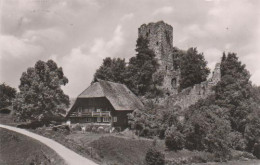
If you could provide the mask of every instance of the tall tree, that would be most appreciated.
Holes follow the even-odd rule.
[[[228,53],[227,56],[224,52],[222,59],[220,68],[221,70],[221,81],[215,86],[217,104],[228,109],[232,128],[233,129],[242,133],[244,132],[246,121],[247,116],[252,110],[254,106],[254,102],[252,96],[252,85],[250,81],[250,73],[246,70],[245,65],[241,63],[235,53]]]
[[[135,93],[139,95],[145,95],[149,90],[154,89],[155,83],[155,81],[153,81],[153,75],[157,70],[159,66],[158,62],[154,53],[148,46],[148,40],[141,37],[137,38],[136,51],[137,53],[135,57],[130,58],[129,63],[127,70],[127,76],[126,83],[129,88]]]
[[[0,109],[3,108],[7,107],[12,105],[12,100],[15,98],[16,94],[16,89],[11,87],[10,86],[5,84],[6,83],[2,83],[1,85],[0,83]]]
[[[14,108],[19,118],[23,120],[27,119],[32,120],[41,120],[48,119],[54,117],[59,116],[62,111],[69,106],[69,96],[65,95],[62,89],[61,90],[61,85],[65,85],[68,83],[68,79],[64,76],[62,68],[57,66],[57,64],[52,60],[48,60],[47,62],[41,61],[36,62],[35,66],[28,68],[26,72],[23,73],[20,79],[20,83],[19,87],[20,91],[17,96],[14,102]]]
[[[125,59],[116,58],[110,59],[112,58],[108,57],[104,59],[102,64],[98,70],[96,72],[94,76],[94,79],[100,79],[104,80],[109,81],[120,83],[124,83],[125,81],[126,64]]]
[[[198,53],[197,49],[195,48],[190,48],[186,51],[188,52],[183,53],[180,60],[180,68],[181,72],[180,87],[182,89],[198,84],[206,80],[207,77],[210,72],[210,71],[207,66],[207,62],[205,61],[203,53]]]

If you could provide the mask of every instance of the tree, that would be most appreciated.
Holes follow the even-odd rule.
[[[116,58],[112,59],[108,57],[103,60],[103,64],[100,67],[96,72],[94,76],[94,80],[97,78],[104,80],[111,81],[124,84],[133,92],[138,95],[142,96],[146,95],[148,97],[154,97],[161,94],[161,92],[157,86],[161,85],[163,78],[161,73],[156,73],[157,69],[158,69],[159,65],[155,56],[154,52],[148,48],[148,40],[141,37],[137,40],[136,48],[137,54],[129,60],[129,65],[127,66],[124,59]]]
[[[185,137],[186,142],[185,147],[192,150],[201,150],[210,152],[214,153],[217,157],[221,159],[227,159],[230,153],[229,145],[228,136],[231,131],[230,123],[226,116],[226,110],[214,104],[214,95],[206,99],[202,100],[191,106],[188,111],[185,112],[185,123],[183,133]]]
[[[178,56],[180,56],[180,68],[181,74],[180,83],[180,87],[181,89],[185,89],[186,88],[202,82],[205,81],[210,71],[207,66],[207,62],[205,61],[204,56],[202,53],[198,53],[197,49],[195,48],[189,48],[186,53],[181,53],[183,54]]]
[[[220,67],[221,71],[221,81],[217,84],[215,88],[216,102],[221,107],[229,109],[229,119],[231,123],[232,129],[239,132],[244,133],[246,122],[246,118],[251,112],[254,106],[254,101],[252,93],[252,85],[250,81],[250,75],[243,64],[239,60],[235,53],[228,53],[228,56],[224,52],[222,59]]]
[[[130,58],[128,67],[127,68],[127,75],[126,84],[135,94],[140,95],[144,95],[156,86],[156,83],[161,83],[156,81],[154,84],[153,79],[153,75],[157,70],[159,66],[158,62],[154,53],[148,46],[148,40],[141,37],[139,37],[137,41],[136,48],[137,53],[135,57]]]
[[[253,112],[248,115],[247,118],[247,123],[245,127],[245,133],[244,133],[247,140],[248,140],[247,151],[252,152],[254,145],[258,143],[259,145],[260,143],[260,111],[259,107],[256,107],[253,111]]]
[[[126,66],[125,59],[116,58],[110,59],[112,58],[108,57],[103,60],[103,64],[100,67],[96,72],[94,76],[94,79],[100,79],[104,80],[109,81],[120,83],[125,83],[125,78]]]
[[[145,159],[147,165],[164,165],[165,163],[165,158],[164,154],[157,150],[153,147],[149,149],[146,154]]]
[[[47,62],[41,61],[36,62],[35,66],[28,68],[26,72],[23,73],[20,79],[20,83],[19,87],[20,91],[17,95],[16,99],[14,101],[14,108],[18,117],[22,120],[27,120],[25,119],[34,120],[38,120],[38,121],[52,118],[60,115],[60,112],[69,107],[69,96],[65,95],[62,89],[61,90],[61,85],[65,85],[68,83],[68,79],[64,76],[62,68],[57,66],[57,64],[52,60],[48,60]]]
[[[174,125],[170,127],[166,130],[165,135],[165,145],[166,145],[168,149],[178,151],[176,150],[180,150],[184,148],[185,142],[185,137]]]
[[[15,98],[16,94],[16,89],[11,87],[10,86],[5,84],[6,83],[2,83],[1,85],[0,83],[0,109],[7,107],[12,105],[12,100]]]

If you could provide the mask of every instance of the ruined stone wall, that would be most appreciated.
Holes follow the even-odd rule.
[[[220,63],[216,64],[215,68],[210,79],[199,84],[197,84],[192,87],[191,87],[184,89],[179,93],[175,95],[170,96],[166,99],[164,104],[166,104],[169,106],[179,106],[183,109],[187,108],[191,105],[195,104],[199,99],[203,99],[209,96],[210,95],[214,94],[214,92],[212,89],[213,85],[214,86],[220,81],[221,77],[220,68]]]

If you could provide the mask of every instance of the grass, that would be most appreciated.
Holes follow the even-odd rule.
[[[144,164],[144,160],[147,150],[151,147],[153,142],[151,140],[147,140],[139,139],[140,140],[134,139],[129,139],[120,137],[112,136],[104,136],[90,143],[90,146],[94,148],[98,154],[102,158],[102,162],[104,162],[108,164],[118,164],[131,165],[135,164],[138,165]]]
[[[0,164],[13,164],[17,165],[30,164],[42,164],[47,165],[54,164],[61,165],[65,164],[65,163],[61,157],[59,156],[52,150],[43,144],[33,139],[23,135],[4,129],[0,128],[0,153],[1,157],[0,160]]]

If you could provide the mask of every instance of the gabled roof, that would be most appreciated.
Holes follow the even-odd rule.
[[[125,85],[108,81],[106,81],[98,79],[97,82],[94,83],[81,93],[78,97],[79,98],[92,98],[103,97],[107,98],[114,108],[116,110],[128,110],[143,109],[143,105],[136,95],[131,92]]]

